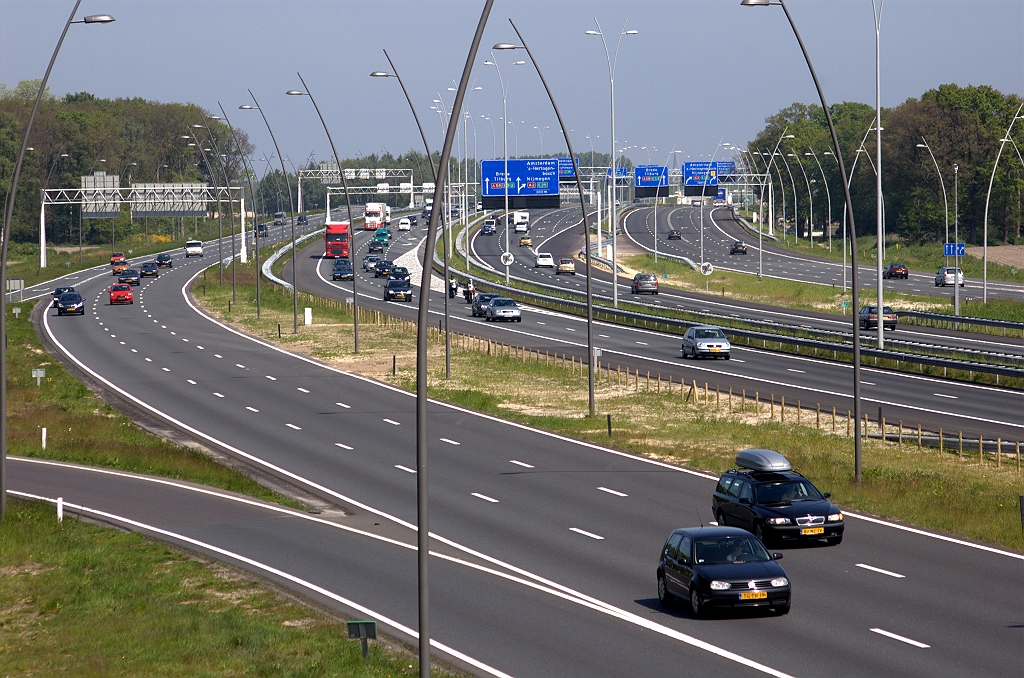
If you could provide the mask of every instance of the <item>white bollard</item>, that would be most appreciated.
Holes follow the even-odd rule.
[[[45,450],[47,446],[47,427],[42,427],[41,441],[42,449]]]
[[[308,308],[304,308],[304,324],[308,326],[312,324],[312,308],[306,307]]]
[[[57,517],[59,524],[63,519],[63,501],[62,497],[57,497]]]

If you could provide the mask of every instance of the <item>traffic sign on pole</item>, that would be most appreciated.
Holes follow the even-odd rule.
[[[501,255],[500,262],[505,266],[510,266],[514,262],[514,258],[513,254],[509,252],[506,252]]]
[[[965,243],[944,243],[944,256],[949,257],[957,256],[958,257],[965,257]]]
[[[709,262],[705,262],[700,265],[700,272],[706,276],[710,276],[714,271],[713,265]]]

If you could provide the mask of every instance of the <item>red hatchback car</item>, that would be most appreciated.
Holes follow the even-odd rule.
[[[114,252],[111,254],[110,261],[111,265],[119,263],[126,263],[126,258],[123,252]]]
[[[133,304],[134,300],[133,291],[131,285],[127,284],[115,284],[110,288],[109,297],[109,302],[111,305],[124,303]]]
[[[907,267],[901,263],[890,263],[883,271],[883,279],[889,279],[900,278],[905,279],[909,279],[909,272]]]

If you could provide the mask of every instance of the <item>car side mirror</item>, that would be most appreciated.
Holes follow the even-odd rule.
[[[825,499],[829,499],[832,495],[830,492],[826,492],[822,495]]]
[[[772,554],[773,561],[774,560],[781,560],[783,557],[783,553],[779,552],[776,552]]]

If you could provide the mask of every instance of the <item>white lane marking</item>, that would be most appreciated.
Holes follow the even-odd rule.
[[[593,539],[598,540],[604,540],[604,537],[582,530],[578,528],[572,527],[570,530]]]
[[[401,425],[400,422],[395,421],[384,417],[383,421],[390,424],[398,426]]]
[[[246,409],[250,411],[258,413],[259,411],[259,410],[255,408],[250,406],[246,406],[245,410]]]
[[[309,394],[308,393],[310,392],[308,390],[304,388],[298,387],[297,390],[301,392]]]
[[[462,444],[458,442],[447,438],[440,438],[440,441],[445,442],[452,445],[459,445]]]
[[[905,578],[905,575],[864,564],[859,563],[855,566],[861,568],[886,575],[891,577],[898,578]]]
[[[187,379],[186,381],[191,384],[196,386],[197,382],[191,379]]]
[[[807,371],[791,368],[787,368],[787,371],[792,372],[803,374],[807,373],[805,372]]]
[[[133,349],[135,348],[131,349],[131,352],[137,353],[138,352],[137,349]]]
[[[336,405],[346,409],[350,409],[351,407],[352,406],[339,402],[337,402]]]
[[[934,393],[935,396],[950,399],[959,399],[957,396],[949,395],[948,394]]]
[[[152,362],[152,359],[147,357],[146,359],[145,357],[145,361],[150,362]]]
[[[173,331],[169,333],[172,335],[176,335],[176,332]]]
[[[205,350],[203,346],[197,345],[197,349],[201,350]]]
[[[213,392],[213,396],[214,395],[220,398],[224,398],[225,396],[222,394],[218,392]]]
[[[623,497],[629,496],[625,493],[624,493],[601,486],[596,489],[616,496]]]
[[[527,468],[535,468],[534,466],[527,463],[516,460],[510,460],[510,463]]]
[[[119,344],[121,345],[125,345],[125,342],[124,341],[120,341]]]
[[[276,381],[276,377],[274,377],[270,375],[265,375],[268,380]]]
[[[161,325],[161,328],[166,329],[166,325]]]
[[[537,324],[540,325],[545,325],[546,323],[541,321],[537,321]]]
[[[646,346],[649,344],[646,342],[642,342],[638,341],[636,342],[638,345],[642,345]]]
[[[598,336],[602,338],[610,338],[609,335],[607,335],[599,334]]]
[[[482,499],[491,503],[499,503],[499,500],[495,499],[479,493],[474,492],[470,495]]]
[[[354,448],[352,447],[336,441],[335,446],[342,448],[342,449],[351,450]]]
[[[920,648],[929,648],[929,645],[911,639],[879,628],[872,628],[870,631]]]
[[[301,427],[295,425],[290,423],[286,423],[286,426],[295,430],[301,430]]]
[[[415,639],[419,637],[417,631],[385,616],[352,600],[343,597],[324,588],[286,572],[242,555],[186,536],[165,530],[120,516],[79,505],[64,504],[70,508],[90,513],[150,532],[163,535],[173,540],[192,544],[200,548],[219,554],[236,561],[242,562],[273,575],[293,582],[315,593],[332,599],[362,614],[391,626]],[[431,638],[430,645],[498,678],[513,678],[511,676]],[[340,526],[335,526],[342,529],[402,547],[411,549],[415,547],[369,533]],[[11,493],[30,499],[41,500],[56,503],[54,499],[12,491]],[[432,553],[431,555],[462,564],[470,565],[466,562]],[[490,570],[476,565],[473,569]],[[516,581],[519,579],[505,575],[505,577]],[[501,574],[493,571],[492,574]]]
[[[223,356],[219,354],[214,354],[216,358],[223,358]]]
[[[711,525],[717,526],[720,524],[716,521],[709,521],[710,526]]]
[[[245,366],[242,364],[236,364],[235,366],[239,368],[245,369]]]
[[[564,328],[568,331],[575,332],[576,330],[572,328]]]
[[[402,465],[395,465],[395,468],[397,468],[406,472],[414,474],[416,473],[416,470],[407,467]]]
[[[863,381],[862,379],[861,384],[864,385],[872,385],[872,386],[876,385],[875,383],[871,382]]]
[[[170,369],[165,367],[163,367],[162,370],[168,372],[170,372]]]
[[[744,363],[747,361],[739,359],[738,359],[734,357],[731,357],[731,361],[734,362],[740,363]]]
[[[185,342],[189,342],[189,339],[185,338],[182,338],[182,341]]]

